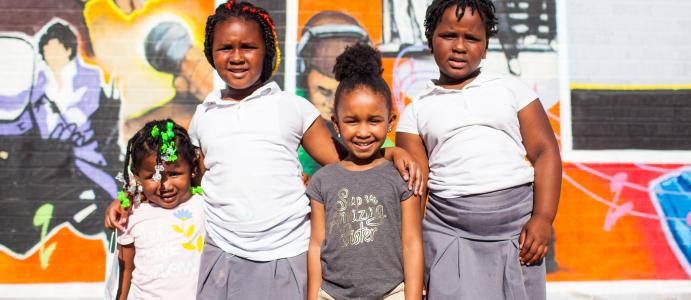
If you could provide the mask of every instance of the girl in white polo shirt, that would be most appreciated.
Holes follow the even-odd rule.
[[[214,14],[207,19],[205,41],[205,52],[207,59],[225,83],[225,87],[211,93],[197,109],[190,123],[189,130],[193,143],[202,149],[205,171],[201,183],[204,192],[207,235],[202,256],[197,299],[304,299],[306,295],[306,254],[310,236],[309,201],[305,194],[297,152],[299,144],[321,165],[339,161],[336,147],[317,109],[305,99],[280,90],[277,84],[268,80],[278,67],[280,55],[273,22],[265,10],[248,3],[230,1],[217,7]],[[414,181],[419,193],[419,171],[411,156],[399,149],[395,151],[395,163],[406,179],[408,172],[412,172],[409,189]],[[124,219],[117,220],[116,212],[110,211],[106,225],[120,226]]]
[[[397,126],[397,143],[418,159],[428,177],[429,198],[423,228],[428,299],[542,299],[546,298],[544,257],[547,253],[552,223],[556,213],[561,181],[561,160],[556,140],[537,95],[526,85],[511,77],[494,75],[480,70],[479,66],[487,51],[488,39],[496,33],[497,23],[492,2],[488,0],[435,0],[426,10],[425,31],[429,46],[440,71],[440,77],[405,109]]]

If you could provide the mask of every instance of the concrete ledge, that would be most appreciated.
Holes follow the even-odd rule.
[[[586,299],[601,300],[691,300],[691,280],[647,280],[642,281],[595,281],[573,282],[547,282],[547,298],[558,300],[581,300]],[[63,284],[0,284],[0,299],[77,299],[81,300],[102,299],[103,295],[103,283],[67,283]]]
[[[547,285],[547,299],[577,300],[585,299],[630,300],[687,300],[691,299],[691,280],[636,280],[634,281],[597,281],[575,282],[549,282]]]

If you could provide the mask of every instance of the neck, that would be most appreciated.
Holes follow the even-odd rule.
[[[467,76],[458,79],[449,77],[445,74],[441,73],[439,78],[436,83],[438,85],[444,88],[451,89],[461,89],[467,85],[475,79],[480,73],[480,67],[478,69],[471,73]]]
[[[263,83],[261,81],[257,81],[252,85],[246,88],[242,89],[238,89],[231,87],[227,85],[225,89],[221,91],[221,95],[223,100],[227,100],[240,101],[244,99],[255,91],[262,86]]]
[[[339,163],[346,169],[356,171],[362,171],[371,169],[383,163],[386,159],[381,155],[379,151],[377,151],[376,154],[371,157],[365,159],[361,159],[354,156],[350,154],[343,160]]]

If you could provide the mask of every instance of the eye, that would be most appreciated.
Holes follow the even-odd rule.
[[[222,45],[215,50],[220,51],[227,51],[232,49],[232,46],[228,45]]]
[[[318,92],[323,96],[327,98],[331,98],[333,94],[333,91],[330,89],[320,86],[318,86]]]
[[[372,118],[368,121],[373,124],[378,124],[384,121],[382,120],[384,119],[378,118]]]
[[[481,40],[478,36],[472,35],[467,35],[466,34],[465,39],[472,42],[476,42]]]
[[[439,34],[439,37],[446,40],[455,39],[457,36],[457,34],[450,32],[444,32]]]

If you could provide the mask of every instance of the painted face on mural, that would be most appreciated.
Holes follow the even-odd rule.
[[[257,22],[240,18],[233,17],[217,24],[214,31],[214,38],[212,47],[214,64],[219,75],[227,85],[231,93],[235,99],[244,97],[250,94],[261,85],[260,79],[263,68],[263,62],[266,53],[265,44],[260,30],[260,26]]]
[[[62,68],[70,62],[71,50],[63,45],[58,39],[50,39],[43,48],[43,55],[46,63],[53,72],[55,73],[59,72]]]
[[[472,13],[470,8],[466,8],[463,16],[459,22],[455,13],[456,7],[453,6],[446,9],[438,25],[434,31],[432,45],[432,50],[435,61],[438,66],[440,71],[439,84],[451,88],[461,88],[471,81],[476,76],[481,60],[485,58],[486,54],[487,37],[482,20],[478,12]]]
[[[160,173],[162,174],[160,181],[153,180],[153,176],[156,172],[155,168],[156,164],[156,155],[153,153],[143,159],[137,171],[136,177],[143,187],[143,192],[146,199],[163,208],[174,208],[183,203],[191,197],[190,189],[192,176],[190,163],[183,159],[178,159],[172,163],[163,163],[164,171]]]
[[[329,120],[333,114],[334,110],[334,97],[338,83],[334,78],[323,74],[314,69],[307,74],[307,84],[310,101],[315,105],[324,119]]]
[[[338,115],[334,116],[332,120],[345,145],[349,151],[349,158],[354,161],[367,162],[377,157],[378,151],[386,139],[387,132],[395,118],[395,114],[388,111],[386,104],[386,99],[367,88],[359,88],[342,95],[339,102]]]

